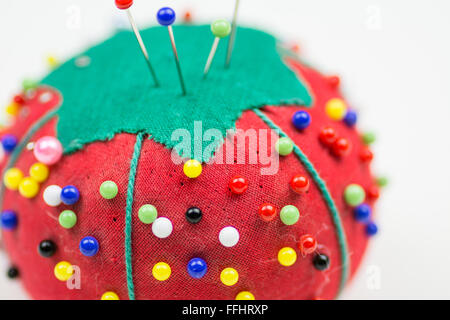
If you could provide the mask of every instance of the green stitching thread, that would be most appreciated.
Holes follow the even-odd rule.
[[[128,185],[126,205],[125,230],[125,256],[126,264],[127,280],[128,294],[130,300],[135,300],[135,296],[133,279],[132,268],[132,237],[131,239],[132,231],[132,209],[134,193],[135,181],[138,162],[140,155],[143,141],[145,133],[139,133],[136,137],[136,142],[134,147],[133,156],[130,164],[129,181]]]
[[[47,113],[38,121],[32,126],[30,128],[20,143],[13,151],[7,164],[3,171],[2,176],[3,177],[5,172],[16,164],[17,160],[25,147],[36,132],[40,129],[50,120],[55,116],[57,112],[58,107],[52,110]],[[3,198],[5,189],[2,183],[0,190],[0,202],[2,208],[3,206]]]
[[[345,233],[338,210],[326,185],[325,181],[321,178],[319,174],[307,157],[295,143],[294,146],[294,152],[313,178],[320,190],[330,211],[335,227],[341,253],[342,267],[342,273],[340,285],[340,290],[341,292],[349,276],[349,272],[350,262],[348,258],[348,251]],[[288,137],[287,134],[263,113],[257,109],[252,110],[272,129],[276,130],[279,136],[284,137]]]

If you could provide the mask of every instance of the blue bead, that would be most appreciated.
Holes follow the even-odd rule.
[[[86,237],[81,240],[79,248],[82,254],[89,257],[96,255],[99,249],[99,245],[98,241],[94,238],[90,236]]]
[[[297,129],[302,130],[306,128],[310,125],[311,121],[311,117],[308,112],[304,111],[297,111],[293,116],[292,121],[294,125]]]
[[[366,225],[366,234],[369,236],[373,236],[378,233],[378,228],[376,224],[372,222],[371,222]]]
[[[356,220],[360,222],[366,222],[370,219],[371,213],[372,212],[371,208],[368,204],[364,203],[355,208],[354,211],[354,215]]]
[[[16,214],[14,211],[10,210],[6,210],[1,213],[1,225],[3,229],[8,230],[12,230],[16,228],[18,223],[18,219]]]
[[[61,191],[61,196],[60,196],[63,203],[67,205],[72,205],[76,203],[79,200],[80,194],[78,190],[75,186],[69,185],[67,186],[65,186]]]
[[[348,110],[344,118],[344,122],[345,122],[347,126],[352,127],[356,124],[357,120],[357,114],[356,112],[352,110]]]
[[[202,278],[205,275],[207,271],[207,265],[206,263],[203,259],[199,258],[193,258],[188,262],[187,269],[188,272],[191,277],[198,279]]]
[[[15,136],[10,134],[7,134],[3,136],[1,142],[4,150],[8,153],[12,152],[17,145],[18,141],[16,137]]]
[[[168,26],[172,25],[175,21],[176,19],[176,15],[173,9],[172,9],[168,7],[164,7],[159,10],[157,14],[157,19],[159,23],[160,24],[164,26]]]

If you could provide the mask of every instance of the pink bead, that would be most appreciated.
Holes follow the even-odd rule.
[[[33,152],[37,160],[43,164],[50,165],[54,164],[59,161],[63,153],[63,149],[61,144],[57,138],[49,136],[46,136],[39,139],[35,144]]]

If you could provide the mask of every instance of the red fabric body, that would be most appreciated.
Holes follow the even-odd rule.
[[[277,175],[262,176],[260,170],[262,165],[216,164],[203,166],[203,172],[198,179],[188,179],[183,173],[183,166],[174,164],[170,157],[170,150],[151,140],[145,138],[137,169],[132,216],[132,231],[133,273],[136,299],[233,299],[241,291],[251,291],[257,299],[331,299],[336,297],[341,277],[341,258],[335,228],[328,208],[319,190],[295,154],[280,158],[280,169]],[[51,167],[50,177],[41,187],[40,193],[33,200],[25,199],[17,192],[6,190],[3,207],[17,212],[20,224],[16,230],[3,232],[3,238],[13,264],[19,267],[23,284],[34,299],[99,299],[105,291],[115,291],[121,299],[128,299],[125,259],[125,214],[129,169],[136,137],[130,134],[118,134],[111,141],[92,143],[77,153],[64,156],[62,161]],[[282,128],[305,153],[327,184],[341,215],[348,243],[352,275],[356,271],[367,244],[364,226],[354,220],[352,210],[343,201],[343,191],[348,184],[356,182],[368,190],[374,183],[368,164],[360,161],[359,152],[363,146],[357,131],[340,122],[332,121],[324,112],[324,105],[329,99],[342,96],[319,73],[294,61],[288,61],[311,90],[315,101],[313,108],[269,106],[262,110],[271,120]],[[151,226],[138,221],[138,210],[142,204],[151,204],[158,208],[158,217],[169,217],[175,229],[167,239],[159,239],[152,234]],[[45,187],[53,184],[61,186],[74,185],[81,191],[80,201],[72,206],[48,207],[41,198]],[[283,225],[278,217],[270,222],[264,222],[258,215],[258,208],[263,203],[273,203],[279,211],[284,205],[294,205],[299,209],[301,216],[299,222],[292,226]],[[324,126],[333,126],[340,136],[349,139],[353,146],[351,154],[341,159],[332,155],[328,149],[319,142],[319,133]],[[327,254],[331,260],[330,269],[317,272],[312,263],[313,255],[302,256],[297,244],[303,234],[311,234],[317,238],[319,252]],[[60,261],[67,261],[81,268],[81,290],[69,290],[64,282],[57,281],[53,273],[54,266]],[[35,101],[29,103],[31,110],[37,110],[9,131],[19,136],[49,108]],[[218,240],[219,231],[230,224],[239,230],[241,240],[233,248],[225,248]],[[208,264],[208,273],[201,279],[192,279],[186,271],[187,262],[194,257],[202,257]],[[263,129],[268,127],[253,111],[246,111],[235,126],[240,129]],[[84,257],[78,249],[79,241],[86,236],[94,236],[100,242],[100,252],[94,257]],[[310,127],[301,132],[292,127],[291,118],[297,110],[307,110],[313,119]],[[290,189],[289,182],[295,174],[304,174],[310,178],[310,190],[301,196]],[[60,212],[68,207],[78,215],[78,222],[74,228],[65,231],[59,224],[57,218]],[[297,262],[291,267],[281,266],[277,260],[278,251],[284,247],[293,247],[298,254]],[[249,189],[241,195],[234,195],[228,189],[229,180],[236,175],[245,176],[249,182]],[[167,281],[160,282],[152,277],[152,266],[158,262],[167,262],[171,267],[173,273]],[[98,190],[104,180],[116,181],[120,191],[114,200],[103,200]],[[52,239],[58,246],[57,254],[50,258],[42,258],[37,251],[37,245],[44,239]],[[227,267],[235,268],[239,273],[239,282],[229,288],[220,282],[220,271]],[[197,225],[186,222],[185,213],[190,206],[198,206],[203,212],[203,219]],[[31,151],[24,150],[16,165],[24,172],[36,161]],[[38,131],[31,140],[47,135],[55,136],[56,118]]]

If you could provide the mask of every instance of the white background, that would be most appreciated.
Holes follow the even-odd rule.
[[[371,244],[363,266],[342,297],[346,299],[415,299],[450,298],[450,136],[450,0],[313,0],[241,0],[240,22],[249,25],[255,25],[270,31],[286,42],[299,42],[305,58],[324,72],[341,74],[346,94],[352,105],[360,111],[360,128],[375,130],[377,134],[375,172],[390,176],[390,185],[383,194],[377,208],[380,233]],[[63,60],[108,36],[117,25],[125,22],[123,12],[118,11],[111,0],[13,0],[0,0],[0,103],[5,105],[17,90],[24,76],[39,78],[46,73],[45,56],[51,54]],[[156,10],[163,5],[171,5],[180,15],[187,9],[191,9],[196,21],[210,23],[213,19],[232,16],[234,0],[196,0],[160,1],[136,0],[133,10],[138,23],[143,26],[154,23]],[[7,267],[6,257],[0,254],[0,298],[25,298],[25,294],[17,283],[9,281],[3,275]]]

